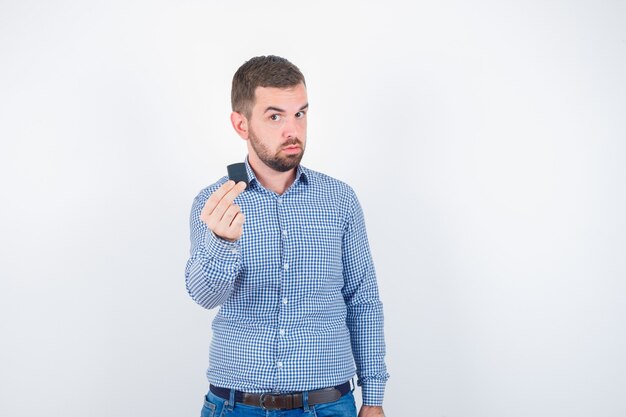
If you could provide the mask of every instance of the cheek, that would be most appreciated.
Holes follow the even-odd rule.
[[[300,131],[303,138],[306,137],[307,124],[307,120],[305,119],[298,124],[298,126]]]
[[[259,126],[257,125],[254,130],[254,134],[258,142],[262,144],[263,146],[271,148],[279,135],[280,130],[269,128],[263,125]]]
[[[282,135],[281,130],[272,129],[268,129],[264,132],[263,142],[269,150],[275,150],[279,148],[284,141],[284,139]]]

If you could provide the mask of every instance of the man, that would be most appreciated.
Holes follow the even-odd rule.
[[[304,77],[298,68],[284,58],[273,56],[251,58],[239,68],[233,78],[231,122],[238,135],[246,141],[248,150],[246,167],[249,183],[235,183],[225,177],[200,192],[194,202],[191,215],[191,255],[186,268],[186,283],[189,294],[199,304],[208,309],[221,306],[213,322],[213,337],[207,374],[210,384],[201,416],[265,416],[266,410],[280,410],[283,416],[357,416],[350,381],[356,371],[362,390],[363,404],[358,417],[383,417],[382,403],[387,374],[384,359],[383,315],[361,209],[353,190],[346,184],[300,165],[306,144],[308,101]]]

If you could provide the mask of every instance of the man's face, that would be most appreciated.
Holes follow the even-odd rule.
[[[300,162],[304,153],[306,142],[306,135],[308,103],[306,88],[302,83],[296,86],[284,89],[267,87],[257,87],[255,94],[256,101],[252,109],[249,124],[249,152],[254,154],[266,165],[276,171],[285,172],[297,166]]]

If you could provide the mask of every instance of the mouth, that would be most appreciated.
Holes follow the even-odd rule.
[[[295,154],[300,152],[301,151],[301,147],[297,145],[291,145],[287,146],[282,148],[282,149],[285,153],[290,154]]]

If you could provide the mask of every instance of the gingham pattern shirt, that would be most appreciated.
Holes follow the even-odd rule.
[[[356,372],[365,405],[382,405],[385,384],[388,377],[384,360],[383,314],[361,208],[353,190],[342,182],[300,166],[294,184],[281,196],[264,188],[257,180],[246,161],[250,186],[234,200],[245,215],[243,235],[238,242],[229,242],[216,237],[200,219],[200,212],[209,196],[226,181],[226,177],[201,191],[194,201],[191,214],[191,255],[186,267],[186,283],[189,294],[200,305],[208,309],[221,306],[213,322],[213,335],[209,356],[208,380],[214,385],[249,392],[287,392],[311,390],[340,384],[352,378]]]

